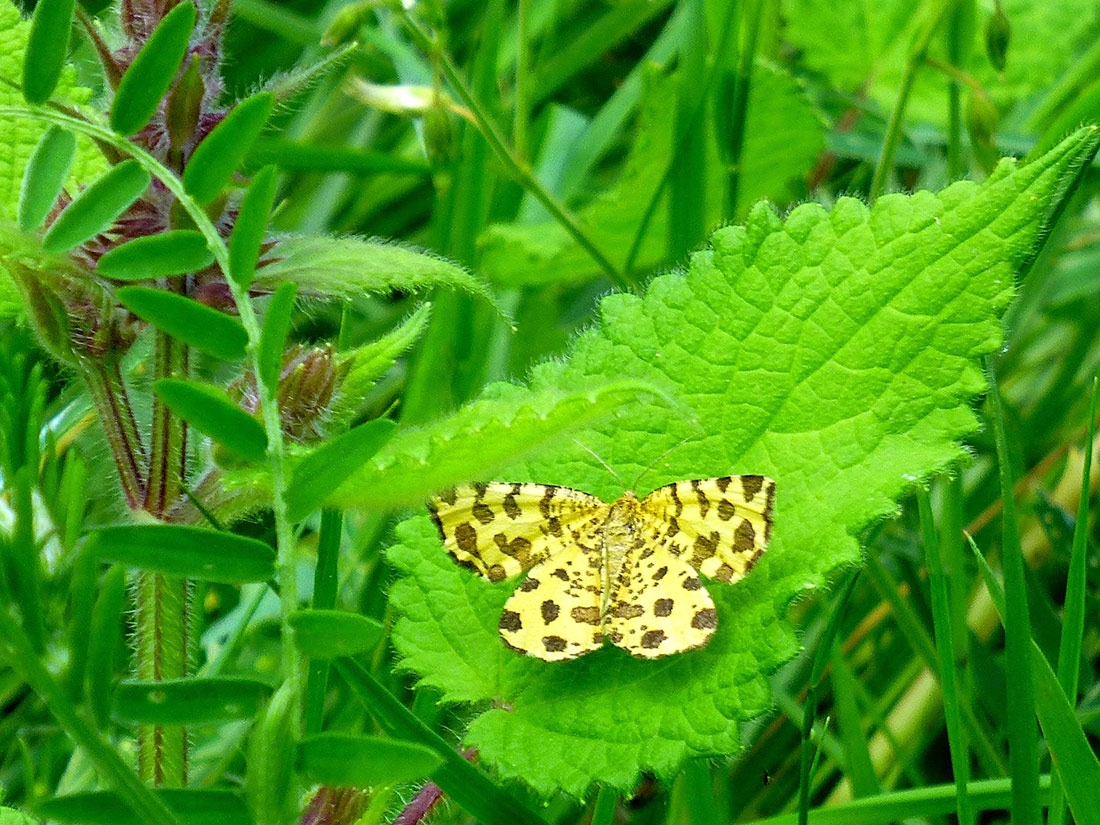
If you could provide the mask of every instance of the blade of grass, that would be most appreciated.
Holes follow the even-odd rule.
[[[689,0],[683,4],[686,16],[679,54],[679,62],[682,74],[675,103],[675,135],[680,154],[669,184],[668,213],[668,251],[670,261],[678,261],[703,240],[705,234],[706,168],[706,136],[709,130],[695,126],[695,112],[705,105],[708,89],[687,79],[705,75],[707,55],[706,18],[703,0]]]
[[[95,728],[70,700],[39,658],[23,629],[15,619],[8,606],[0,607],[0,657],[6,658],[10,667],[23,678],[70,737],[83,749],[92,763],[141,821],[150,825],[179,825],[179,821],[162,799],[153,794],[144,784],[111,744]]]
[[[1070,704],[1076,705],[1078,689],[1081,655],[1084,637],[1087,583],[1088,517],[1091,467],[1095,434],[1095,423],[1100,382],[1094,377],[1090,404],[1080,496],[1073,536],[1058,661],[1058,680]],[[1050,809],[1048,815],[1048,825],[1064,825],[1066,813],[1066,804],[1064,788],[1057,775],[1052,777]]]
[[[967,741],[960,708],[965,699],[960,697],[956,679],[953,620],[943,560],[933,518],[928,492],[921,487],[917,492],[919,514],[930,584],[934,633],[939,660],[939,673],[953,774],[957,790],[956,811],[959,825],[972,825],[974,819],[967,792],[970,775]]]
[[[322,510],[317,549],[317,563],[314,574],[313,608],[326,610],[335,608],[337,595],[339,551],[343,526],[342,511],[326,507]],[[327,691],[330,663],[325,660],[312,660],[309,665],[305,693],[305,705],[304,728],[306,735],[320,732],[323,726],[324,708]]]
[[[856,688],[856,678],[844,655],[840,642],[834,637],[830,655],[834,705],[840,739],[844,743],[845,771],[849,777],[856,797],[873,796],[881,792],[868,747],[868,738],[861,727],[861,716],[855,694]]]
[[[590,825],[612,825],[618,801],[618,793],[613,789],[601,786],[594,804]]]
[[[1006,599],[1005,632],[1006,668],[1012,675],[1007,684],[1007,728],[1009,744],[1010,771],[1013,781],[1013,822],[1017,825],[1040,825],[1040,812],[1038,794],[1038,732],[1035,721],[1035,692],[1030,662],[1031,634],[1024,565],[1013,496],[1014,482],[1000,394],[993,370],[989,369],[990,395],[1002,498],[1002,562],[1004,571]]]
[[[1100,821],[1100,763],[1087,738],[1084,730],[1045,656],[1033,639],[1029,639],[1028,672],[1036,684],[1035,707],[1049,746],[1051,756],[1065,790],[1075,822],[1079,825],[1098,825]],[[1004,626],[1008,616],[1007,596],[1005,590],[973,540],[968,536],[971,549],[977,561],[992,601]],[[1013,680],[1024,674],[1013,673]]]
[[[809,800],[813,769],[821,745],[814,746],[813,728],[821,695],[824,674],[833,642],[840,625],[844,610],[854,588],[858,573],[852,572],[839,588],[817,647],[809,681],[809,690],[803,712],[801,728],[800,777],[798,801],[798,823],[806,825],[809,809]],[[820,743],[822,737],[816,737]]]
[[[437,733],[425,725],[414,714],[357,662],[347,658],[335,660],[334,666],[356,696],[385,732],[395,737],[425,745],[443,757],[444,763],[430,778],[458,805],[476,819],[488,825],[545,825],[544,820],[497,786],[483,773],[467,761]]]
[[[814,810],[809,819],[810,825],[880,825],[923,817],[943,816],[956,811],[956,787],[952,784],[941,784],[883,794]],[[1003,810],[1009,806],[1011,799],[1011,781],[1008,777],[972,782],[968,787],[968,792],[976,810]],[[756,820],[753,825],[795,825],[799,820],[794,813]],[[1049,777],[1044,775],[1041,779],[1040,788],[1044,798],[1049,787]]]

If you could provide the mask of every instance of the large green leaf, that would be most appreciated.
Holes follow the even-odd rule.
[[[765,197],[783,203],[805,196],[801,181],[824,146],[824,123],[809,102],[797,81],[784,71],[760,62],[754,70],[742,158],[743,172],[739,200],[742,215],[750,205]],[[668,106],[680,80],[676,77],[652,79],[643,102],[637,136],[617,184],[579,211],[578,215],[599,245],[617,265],[624,264],[646,210],[668,167],[674,143],[674,107]],[[601,269],[562,226],[552,222],[492,225],[482,236],[482,268],[496,284],[511,286],[589,280],[602,275]],[[666,191],[647,225],[634,268],[647,272],[668,262],[668,211]],[[708,130],[706,163],[709,170],[705,212],[710,227],[718,225],[727,181],[719,172],[716,137]]]
[[[1014,271],[1032,254],[1047,216],[1079,166],[1096,153],[1098,131],[1080,130],[1049,154],[1021,167],[1005,160],[984,184],[958,183],[941,192],[883,196],[872,209],[855,199],[841,199],[830,212],[813,203],[796,208],[784,221],[768,207],[755,208],[744,226],[720,229],[683,272],[656,277],[642,296],[615,294],[601,302],[601,324],[580,337],[564,360],[535,368],[528,393],[534,396],[612,375],[639,379],[676,392],[688,409],[634,401],[572,433],[627,480],[659,461],[640,484],[639,495],[674,480],[738,472],[767,474],[778,482],[772,547],[748,579],[737,586],[708,585],[718,607],[718,631],[706,649],[654,661],[641,661],[610,647],[567,663],[546,663],[509,652],[496,634],[500,610],[517,582],[491,584],[452,563],[424,515],[403,523],[388,557],[401,576],[389,592],[399,616],[393,638],[406,667],[450,701],[491,704],[470,726],[467,740],[506,777],[521,777],[541,792],[583,793],[593,781],[628,790],[644,769],[666,778],[688,757],[732,753],[740,748],[740,723],[765,711],[771,704],[767,675],[797,651],[797,640],[783,617],[788,604],[807,588],[822,586],[833,569],[859,561],[858,530],[896,509],[895,499],[909,487],[964,455],[958,440],[977,426],[965,402],[985,386],[976,359],[1001,344],[999,316],[1011,297]],[[618,481],[575,441],[557,438],[494,478],[575,486],[610,500],[622,493]]]

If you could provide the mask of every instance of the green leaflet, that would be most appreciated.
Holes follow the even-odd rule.
[[[395,290],[414,292],[436,287],[458,290],[493,302],[492,295],[483,283],[460,266],[441,258],[392,243],[369,241],[352,237],[332,238],[303,236],[282,238],[269,254],[272,262],[260,265],[255,274],[256,283],[271,286],[288,280],[296,283],[302,291],[317,290],[333,296],[350,298],[365,293],[386,293]]]
[[[759,62],[754,71],[743,153],[744,174],[739,201],[745,208],[765,197],[784,203],[804,197],[804,185],[797,183],[808,172],[824,145],[824,124],[799,85],[789,74],[768,64]],[[668,166],[673,144],[674,108],[667,105],[680,83],[675,77],[651,79],[643,102],[636,139],[616,186],[577,212],[601,248],[607,251],[616,265],[624,263],[646,209]],[[594,279],[602,274],[598,266],[559,224],[548,223],[492,225],[481,237],[482,256],[481,267],[495,284],[509,286],[573,282]],[[648,272],[668,262],[668,191],[648,223],[634,268]],[[720,173],[715,135],[708,131],[706,164],[708,171],[705,216],[710,228],[719,223],[726,179]]]
[[[888,111],[896,99],[906,54],[921,13],[921,5],[903,0],[867,4],[837,3],[826,0],[783,0],[786,38],[801,50],[805,64],[826,76],[839,89],[854,92],[871,79],[870,96]],[[1029,0],[1002,0],[1002,6],[1012,25],[1004,74],[999,74],[990,66],[983,43],[985,21],[992,11],[992,4],[980,4],[968,63],[962,67],[979,81],[999,106],[1006,107],[1050,86],[1072,64],[1081,48],[1092,42],[1098,32],[1095,4],[1088,0],[1046,3]],[[947,85],[941,73],[928,69],[918,75],[908,111],[910,115],[936,123],[947,121]],[[931,54],[942,60],[947,59],[942,36],[934,37]]]
[[[5,120],[5,138],[0,147],[0,219],[15,220],[25,168],[47,125],[30,119],[21,118]],[[30,23],[21,20],[18,8],[9,2],[0,3],[0,77],[21,78]],[[68,178],[70,192],[75,192],[75,184],[90,181],[106,171],[107,165],[101,154],[87,138],[78,137],[76,154]],[[91,90],[76,85],[75,73],[71,67],[65,67],[53,96],[56,100],[79,104],[86,103],[91,97]],[[15,317],[21,310],[21,299],[18,291],[3,268],[3,256],[0,256],[0,318]],[[23,105],[23,96],[18,88],[0,82],[0,106]]]
[[[705,649],[655,662],[638,661],[610,647],[568,663],[547,664],[506,651],[495,632],[500,610],[516,582],[494,586],[452,563],[424,515],[403,523],[389,557],[400,576],[389,592],[399,617],[393,639],[406,667],[450,701],[493,704],[469,726],[467,741],[505,777],[520,777],[541,793],[582,794],[595,781],[628,790],[644,769],[668,778],[688,757],[735,753],[740,748],[739,725],[771,706],[767,675],[797,651],[797,641],[783,617],[787,604],[806,588],[823,586],[831,570],[859,560],[858,530],[895,509],[894,501],[908,487],[961,457],[958,439],[977,427],[966,401],[985,386],[975,359],[997,348],[1002,337],[998,318],[1011,297],[1014,268],[1026,260],[1039,238],[1042,221],[1076,168],[1095,154],[1100,132],[1081,129],[1050,153],[1021,168],[1004,161],[984,184],[958,183],[939,193],[885,196],[871,209],[853,199],[840,199],[830,213],[813,203],[795,209],[784,222],[768,207],[755,208],[743,227],[727,227],[713,234],[710,248],[694,255],[686,272],[656,277],[643,296],[612,294],[601,303],[602,324],[581,336],[562,362],[545,363],[532,372],[530,397],[615,374],[675,390],[689,410],[639,401],[621,404],[616,414],[576,428],[572,434],[630,481],[669,450],[639,485],[638,494],[675,480],[744,472],[765,473],[778,481],[773,546],[749,578],[735,587],[709,586],[718,606],[719,632]],[[572,439],[549,441],[525,460],[493,474],[496,479],[569,485],[611,500],[621,493],[618,482]]]

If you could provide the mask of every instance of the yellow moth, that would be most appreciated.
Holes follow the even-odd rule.
[[[601,647],[605,639],[641,658],[655,658],[703,647],[718,626],[715,606],[698,574],[730,584],[744,577],[763,553],[771,536],[775,483],[759,474],[681,481],[659,488],[641,500],[629,491],[610,504],[582,491],[560,486],[500,482],[460,485],[442,492],[427,504],[450,555],[494,583],[528,572],[505,606],[498,625],[502,639],[512,649],[549,662],[572,659]]]

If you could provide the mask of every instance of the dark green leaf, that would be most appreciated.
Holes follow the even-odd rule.
[[[391,785],[423,779],[443,764],[443,759],[427,747],[414,743],[368,736],[334,733],[322,733],[303,739],[298,746],[298,769],[312,781],[331,786],[349,786],[362,788],[378,785]]]
[[[116,793],[108,791],[95,791],[53,797],[38,804],[36,811],[40,816],[54,821],[79,825],[129,825],[140,821]],[[223,825],[228,822],[249,823],[248,812],[242,799],[229,790],[183,789],[158,789],[154,791],[173,812],[177,814],[186,825]]]
[[[240,209],[229,240],[229,274],[238,285],[245,288],[251,283],[266,230],[269,215],[277,191],[277,175],[275,167],[267,166],[260,170],[255,176],[241,203]]]
[[[51,225],[43,240],[43,248],[50,253],[65,252],[81,244],[110,227],[121,213],[127,209],[149,186],[150,176],[135,160],[129,159],[116,165],[77,196],[64,210]]]
[[[241,360],[246,354],[247,333],[239,321],[235,318],[184,296],[164,290],[140,286],[129,286],[118,289],[115,294],[118,300],[136,315],[183,342],[215,357],[230,362]]]
[[[229,584],[266,581],[274,575],[274,551],[266,544],[258,540],[230,533],[183,525],[145,524],[111,526],[92,531],[89,550],[101,558],[141,569],[175,576]]]
[[[259,362],[260,378],[273,392],[277,388],[286,340],[289,330],[296,295],[297,285],[291,282],[285,282],[278,287],[270,301],[261,332]]]
[[[111,107],[110,122],[115,131],[127,136],[136,133],[146,126],[177,73],[185,55],[196,16],[195,7],[190,1],[178,5],[165,15],[121,78]]]
[[[318,506],[345,481],[349,474],[360,467],[378,451],[392,436],[396,428],[394,422],[384,419],[376,419],[353,429],[326,443],[302,460],[293,471],[286,494],[286,499],[289,515],[292,520],[299,520]]]
[[[248,460],[261,462],[266,454],[267,437],[262,424],[235,404],[224,391],[212,386],[179,379],[162,379],[154,385],[154,392],[174,413],[211,438]]]
[[[40,0],[35,7],[29,38],[24,56],[23,95],[27,102],[33,104],[43,104],[49,99],[57,85],[66,58],[75,0]]]
[[[241,102],[226,116],[224,120],[199,143],[185,169],[183,179],[185,190],[202,203],[207,203],[213,200],[229,182],[239,165],[264,126],[273,107],[274,99],[270,93],[260,93]]]
[[[99,260],[97,272],[104,277],[125,281],[143,280],[194,272],[204,268],[213,262],[214,258],[202,233],[194,230],[172,230],[160,234],[140,237],[112,249]]]
[[[256,825],[284,825],[295,820],[297,797],[295,792],[294,769],[295,753],[291,744],[294,740],[300,706],[297,696],[290,681],[284,681],[254,725],[247,746],[245,791]]]
[[[290,616],[289,622],[295,633],[295,641],[304,656],[317,659],[330,659],[342,656],[352,656],[372,649],[383,636],[383,626],[376,621],[360,614],[337,610],[324,610],[314,609],[297,611]]]
[[[257,713],[272,692],[270,685],[259,680],[237,677],[196,677],[157,681],[129,681],[121,683],[115,693],[114,715],[119,719],[128,722],[167,725],[194,725],[239,719],[250,719]]]
[[[72,164],[76,146],[75,136],[67,130],[54,126],[45,133],[35,149],[25,170],[18,208],[18,219],[21,229],[32,230],[40,226],[58,199]]]

